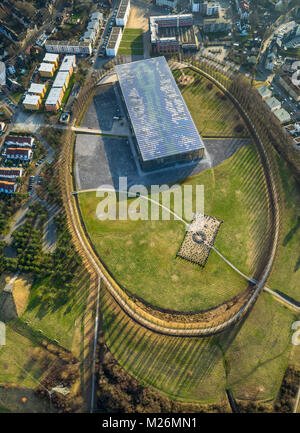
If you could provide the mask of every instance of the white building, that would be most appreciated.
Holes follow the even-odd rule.
[[[59,71],[64,72],[69,72],[71,75],[76,65],[76,56],[74,55],[68,55],[63,58]]]
[[[60,53],[80,55],[91,55],[92,51],[92,46],[90,41],[81,42],[75,41],[58,41],[50,40],[45,44],[45,48],[47,52],[56,53]]]
[[[156,5],[161,6],[167,6],[171,8],[173,8],[177,6],[178,2],[178,0],[156,0]]]
[[[280,109],[281,108],[281,104],[279,100],[278,99],[274,97],[270,97],[270,98],[265,99],[265,101],[267,105],[271,112],[273,112]]]
[[[59,71],[56,76],[52,86],[52,90],[54,88],[63,88],[64,90],[68,87],[69,79],[69,72],[65,71]]]
[[[117,13],[116,18],[116,25],[125,27],[130,13],[130,0],[121,0]]]
[[[220,8],[220,4],[214,1],[213,2],[209,1],[202,2],[204,1],[200,0],[191,0],[191,8],[192,12],[198,12],[206,16],[219,16]]]
[[[106,55],[109,56],[116,56],[118,51],[119,47],[122,37],[122,28],[120,27],[113,27],[110,35],[106,49]]]
[[[57,65],[59,61],[59,54],[51,53],[46,53],[44,57],[43,62],[49,63],[53,63],[53,64]]]
[[[6,67],[4,62],[0,62],[0,86],[5,86],[6,84]]]
[[[32,82],[28,90],[28,93],[32,94],[39,95],[42,97],[44,96],[46,89],[46,88],[45,84],[33,83]]]

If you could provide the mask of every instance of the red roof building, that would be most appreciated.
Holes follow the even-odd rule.
[[[32,137],[28,137],[8,135],[5,140],[5,143],[3,143],[7,146],[11,146],[12,145],[32,147],[32,146],[34,142],[34,138]]]
[[[15,192],[17,188],[17,183],[15,182],[4,181],[0,181],[0,193],[12,194],[15,193]]]
[[[22,177],[23,173],[23,168],[14,168],[4,167],[0,167],[0,177],[8,178],[12,179],[13,178]]]
[[[7,148],[6,151],[6,157],[9,159],[20,159],[29,161],[32,157],[32,150],[24,148]]]

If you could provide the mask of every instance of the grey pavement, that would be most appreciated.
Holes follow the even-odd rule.
[[[204,139],[204,143],[206,148],[206,154],[204,158],[198,162],[175,166],[153,172],[142,172],[138,166],[137,157],[132,152],[130,144],[128,139],[124,139],[86,134],[78,134],[76,139],[75,152],[75,163],[76,185],[77,190],[92,189],[96,189],[101,185],[112,185],[117,189],[120,177],[127,177],[128,181],[128,186],[135,184],[150,185],[176,182],[192,175],[199,173],[204,170],[219,164],[235,153],[238,148],[249,143],[248,139]]]

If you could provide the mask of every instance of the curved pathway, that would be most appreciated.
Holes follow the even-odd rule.
[[[162,326],[163,322],[155,318],[145,314],[141,315],[143,311],[133,311],[138,308],[133,302],[130,306],[130,299],[125,299],[127,298],[121,288],[119,288],[113,279],[109,274],[98,257],[90,244],[86,234],[82,228],[85,240],[80,233],[79,238],[86,251],[88,244],[89,255],[90,259],[96,267],[95,269],[100,277],[105,281],[106,285],[115,299],[130,316],[143,325],[157,332],[173,335],[199,335],[204,336],[219,332],[227,328],[238,321],[253,305],[264,286],[271,269],[275,255],[278,241],[279,213],[279,209],[277,201],[277,193],[271,169],[271,165],[267,153],[261,140],[252,122],[247,113],[245,113],[241,105],[232,94],[228,92],[226,88],[213,77],[200,69],[192,65],[186,64],[186,66],[191,66],[211,81],[225,93],[227,94],[241,113],[244,119],[260,148],[260,153],[264,160],[266,167],[264,167],[269,187],[269,193],[274,212],[273,218],[275,223],[275,229],[273,237],[273,243],[269,259],[266,265],[264,273],[256,288],[238,312],[229,319],[219,325],[196,329],[191,327],[183,329],[178,328],[171,328],[167,325]],[[82,224],[78,213],[75,230],[78,231],[77,223]],[[233,266],[229,261],[226,262]],[[250,282],[254,283],[254,279]],[[225,261],[227,259],[223,256]]]
[[[74,199],[71,194],[72,188],[72,164],[73,146],[71,142],[67,142],[65,147],[63,157],[67,167],[61,179],[65,179],[65,199],[66,209],[70,218],[69,220],[73,229],[72,234],[75,235],[75,242],[79,243],[78,247],[88,261],[95,276],[97,276],[97,298],[94,338],[94,347],[92,363],[92,388],[91,411],[94,412],[95,383],[96,349],[99,319],[99,305],[101,281],[102,279],[114,298],[128,315],[142,325],[156,332],[178,336],[207,336],[222,331],[238,321],[254,304],[258,296],[263,288],[271,270],[276,251],[278,240],[279,218],[279,209],[277,201],[277,193],[272,172],[268,173],[270,186],[269,192],[275,211],[274,219],[275,223],[275,232],[273,238],[273,244],[268,262],[261,280],[252,294],[236,314],[218,326],[213,326],[208,328],[190,329],[169,328],[158,324],[158,322],[163,323],[153,316],[147,315],[142,316],[140,311],[136,311],[137,306],[133,303],[130,304],[130,299],[127,299],[123,291],[113,287],[114,282],[93,249],[85,232],[84,228],[78,208],[78,202],[74,204]],[[224,92],[227,94],[242,115],[250,130],[256,139],[267,165],[266,170],[270,169],[269,159],[263,144],[251,120],[240,104],[232,94],[228,92],[226,88],[213,77],[200,69],[193,66],[197,71],[211,81]],[[151,320],[147,319],[150,316]]]

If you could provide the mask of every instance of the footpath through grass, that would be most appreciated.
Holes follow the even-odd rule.
[[[89,235],[99,255],[120,285],[155,306],[172,310],[197,311],[214,307],[242,292],[247,287],[247,282],[227,265],[213,250],[204,269],[175,257],[185,234],[185,225],[179,221],[154,221],[110,220],[100,221],[96,216],[96,209],[101,199],[97,198],[95,191],[78,195],[81,210]],[[266,199],[262,171],[255,153],[250,145],[240,149],[234,156],[215,168],[207,170],[186,180],[183,185],[204,185],[205,199],[205,213],[224,221],[216,238],[216,247],[235,265],[247,274],[252,275],[255,270],[258,244],[264,236],[267,220]],[[195,202],[195,187],[193,199]]]

